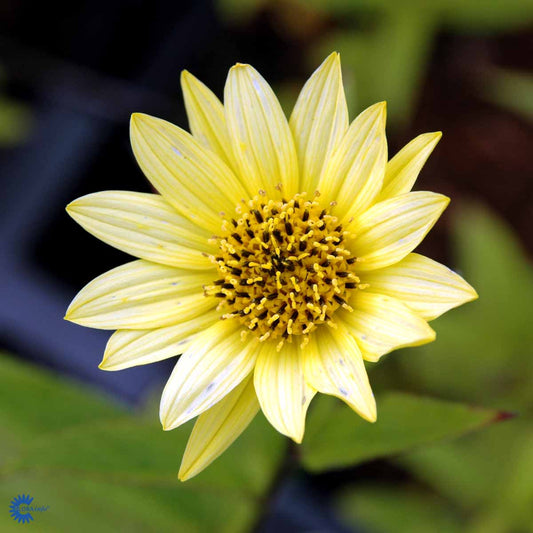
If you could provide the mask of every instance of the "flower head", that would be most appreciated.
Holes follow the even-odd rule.
[[[447,197],[429,192],[410,192],[421,168],[442,134],[421,134],[387,162],[384,102],[367,108],[349,125],[338,54],[332,53],[306,82],[288,122],[271,88],[252,66],[238,64],[229,71],[223,104],[198,80],[186,71],[181,77],[191,134],[163,120],[135,113],[131,122],[131,145],[141,169],[160,194],[108,191],[85,196],[69,204],[67,212],[89,232],[139,259],[105,273],[83,288],[69,307],[66,318],[81,325],[113,330],[100,367],[112,371],[181,355],[163,392],[160,413],[164,429],[172,429],[197,416],[179,473],[181,480],[194,476],[225,450],[247,426],[260,408],[275,429],[299,442],[303,439],[306,410],[316,392],[337,396],[368,421],[376,420],[376,407],[363,361],[375,361],[396,348],[430,342],[436,337],[428,322],[449,309],[475,298],[476,292],[458,275],[426,257],[412,253],[448,204]]]

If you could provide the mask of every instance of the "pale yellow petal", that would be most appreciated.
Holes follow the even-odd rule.
[[[333,151],[338,145],[348,129],[349,119],[347,105],[343,86],[339,53],[333,52],[312,75],[301,90],[289,122],[296,146],[300,170],[300,190],[312,194],[318,187],[318,182],[322,169]]]
[[[180,215],[159,195],[124,191],[105,191],[87,195],[77,199],[67,206],[67,212],[86,230],[104,242],[134,256],[158,263],[189,269],[209,269],[213,266],[206,255],[215,251],[207,242],[211,235]]]
[[[305,418],[308,406],[316,391],[309,386],[304,379],[303,354],[297,342],[286,343],[278,353],[275,342],[269,342],[262,345],[257,360],[254,373],[254,383],[257,396],[263,412],[270,423],[281,433],[300,443],[303,437],[305,425]]]
[[[240,435],[247,427],[258,412],[259,407],[251,376],[249,376],[229,393],[219,402],[198,417],[187,444],[180,468],[178,476],[181,481],[185,481],[197,475],[225,451]]]
[[[347,217],[355,216],[371,205],[381,189],[387,160],[387,145],[385,132],[386,112],[386,104],[382,102],[370,107],[364,111],[353,121],[344,137],[324,168],[320,178],[318,188],[323,198],[337,202],[334,212],[341,220]]]
[[[361,276],[361,282],[370,285],[368,290],[390,296],[400,300],[419,315],[426,320],[433,320],[448,310],[477,298],[477,293],[463,278],[445,266],[419,254],[411,253],[400,262],[385,268],[366,273]]]
[[[152,184],[175,209],[196,224],[215,234],[221,230],[221,212],[233,213],[234,209],[247,194],[237,178],[225,163],[213,152],[205,148],[187,132],[169,122],[147,115],[136,113],[132,115],[130,131],[133,151],[139,165]]]
[[[369,382],[361,352],[356,342],[343,325],[339,324],[337,329],[332,329],[325,327],[318,328],[311,336],[310,341],[305,351],[304,365],[305,377],[309,384],[319,392],[335,396],[344,401],[361,416],[371,422],[376,421],[376,403]]]
[[[346,328],[356,340],[363,354],[364,358],[370,361],[376,361],[383,355],[401,347],[421,345],[433,341],[435,337],[435,333],[423,318],[419,316],[400,301],[389,296],[372,293],[367,290],[357,291],[349,302],[354,312],[339,311],[339,318],[346,324]]]
[[[410,142],[403,148],[387,163],[383,187],[378,198],[378,202],[391,197],[410,192],[423,166],[431,153],[442,136],[442,132],[434,132],[420,135]]]
[[[206,148],[216,153],[228,166],[232,167],[231,156],[231,146],[226,126],[223,104],[209,88],[185,69],[181,76],[181,84],[190,130],[194,137]]]
[[[110,338],[106,347],[103,359],[99,366],[103,370],[114,371],[154,362],[173,357],[184,352],[193,340],[195,334],[215,323],[220,317],[220,313],[213,310],[202,314],[190,320],[184,321],[178,324],[157,329],[139,330],[118,330]]]
[[[237,64],[230,69],[225,87],[224,102],[227,126],[232,144],[236,165],[241,177],[247,183],[249,193],[255,195],[261,189],[265,190],[272,198],[279,197],[279,191],[276,195],[276,186],[281,183],[284,196],[290,197],[298,192],[298,163],[293,138],[283,111],[273,91],[261,75],[250,65]]]
[[[400,261],[418,245],[433,226],[449,203],[449,198],[440,194],[422,191],[397,196],[374,205],[355,219],[347,229],[356,236],[350,245],[354,255],[358,258],[357,269],[362,272],[385,267]]]
[[[214,307],[217,303],[214,298],[204,297],[202,286],[211,282],[216,271],[199,272],[182,270],[141,260],[137,260],[118,267],[94,279],[79,292],[67,310],[66,319],[84,326],[105,329],[143,329],[158,328],[194,318]]]
[[[252,371],[257,355],[257,339],[253,338],[244,343],[241,339],[242,324],[234,320],[221,320],[198,335],[179,359],[163,391],[160,408],[160,417],[164,430],[170,430],[197,416],[217,403],[240,383]]]

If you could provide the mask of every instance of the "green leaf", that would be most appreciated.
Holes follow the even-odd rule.
[[[90,394],[84,386],[64,382],[50,372],[17,360],[5,354],[0,354],[0,439],[2,443],[2,454],[0,458],[0,465],[13,453],[18,451],[22,445],[39,435],[47,435],[70,426],[82,424],[89,421],[110,419],[125,413],[124,409],[101,396]]]
[[[495,421],[499,417],[498,412],[445,401],[399,393],[388,393],[377,399],[378,418],[376,423],[371,424],[363,420],[347,407],[336,400],[328,397],[319,398],[309,418],[307,435],[302,446],[302,463],[309,469],[315,471],[343,467],[374,459],[404,452],[416,447],[443,439],[455,437]]]
[[[449,533],[463,533],[460,520],[452,506],[439,496],[410,486],[405,486],[360,485],[342,492],[337,500],[336,505],[342,517],[347,524],[355,528],[376,533],[426,533],[430,532]]]
[[[285,440],[259,415],[242,436],[212,465],[194,479],[184,483],[178,481],[177,472],[192,422],[171,432],[163,432],[157,420],[156,410],[151,406],[152,415],[129,413],[91,391],[64,382],[49,373],[5,356],[0,363],[0,414],[2,445],[9,453],[2,455],[0,494],[6,502],[20,493],[31,493],[37,505],[51,505],[49,510],[34,517],[40,531],[68,531],[75,523],[77,531],[199,531],[220,531],[230,533],[249,530],[259,511],[261,503],[281,460]],[[17,525],[6,512],[0,519],[0,531],[7,531]]]

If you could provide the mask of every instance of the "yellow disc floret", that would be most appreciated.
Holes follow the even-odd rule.
[[[222,299],[220,307],[225,310],[224,319],[237,318],[263,340],[281,337],[290,341],[294,335],[307,335],[320,324],[326,323],[333,326],[332,315],[339,306],[351,310],[347,302],[349,291],[356,289],[360,279],[354,273],[355,258],[343,245],[347,233],[333,216],[315,200],[306,200],[305,193],[297,195],[289,201],[267,199],[261,190],[261,194],[236,209],[239,218],[223,221],[223,236],[217,237],[220,253],[214,258],[221,277],[210,286],[205,287],[206,295]]]

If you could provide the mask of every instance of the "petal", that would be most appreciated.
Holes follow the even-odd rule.
[[[139,166],[153,185],[176,210],[196,224],[214,233],[220,231],[221,221],[220,212],[232,212],[242,199],[247,197],[246,192],[234,174],[216,154],[204,148],[189,133],[166,121],[136,112],[132,115],[130,131],[132,147]]]
[[[422,191],[409,193],[386,200],[373,206],[354,220],[347,229],[356,236],[350,246],[354,254],[358,259],[357,266],[358,271],[367,271],[385,267],[400,261],[418,245],[433,226],[449,203],[449,198],[439,194]]]
[[[331,154],[338,145],[348,129],[349,119],[347,105],[342,80],[340,57],[338,53],[334,52],[328,57],[312,75],[301,90],[289,122],[297,150],[300,172],[300,190],[312,193],[317,189],[320,174]]]
[[[213,266],[206,254],[214,251],[208,243],[209,234],[180,215],[159,195],[122,191],[106,191],[82,196],[67,206],[67,211],[84,229],[106,243],[134,256],[158,263],[189,269],[205,269]]]
[[[221,320],[197,336],[178,361],[164,389],[161,400],[160,417],[164,430],[170,430],[197,416],[217,403],[239,384],[252,371],[257,355],[257,339],[243,343],[241,336],[242,327],[239,322],[232,320]]]
[[[114,371],[155,362],[175,356],[184,352],[190,344],[195,334],[215,323],[221,314],[213,310],[181,323],[163,328],[143,330],[118,330],[110,338],[107,344],[103,358],[98,368],[103,370]]]
[[[281,433],[300,443],[304,433],[306,412],[311,400],[316,392],[305,382],[304,376],[302,351],[296,343],[286,344],[278,353],[275,342],[263,343],[258,356],[254,373],[254,383],[257,396],[263,412],[271,424]]]
[[[343,311],[339,314],[349,332],[356,340],[365,358],[370,361],[376,361],[383,355],[393,350],[403,347],[421,345],[435,340],[435,333],[423,318],[419,316],[398,300],[389,296],[371,293],[366,290],[356,291],[349,304],[354,308],[352,312]]]
[[[142,329],[157,328],[192,319],[206,312],[217,304],[214,298],[204,297],[202,286],[212,281],[215,271],[197,272],[187,271],[138,260],[118,267],[94,279],[79,292],[67,310],[66,319],[84,326],[105,329]]]
[[[219,402],[198,417],[187,444],[180,468],[178,476],[181,481],[185,481],[197,475],[225,451],[249,425],[259,410],[259,406],[251,377],[249,376],[229,393]]]
[[[345,402],[361,416],[372,423],[376,420],[376,403],[368,379],[362,356],[357,344],[340,323],[337,329],[321,327],[314,332],[306,349],[304,364],[305,377],[309,384],[320,392],[338,397]]]
[[[290,197],[298,192],[298,163],[293,138],[283,111],[273,91],[261,75],[250,65],[237,64],[230,69],[225,88],[224,100],[227,126],[232,144],[236,165],[242,179],[247,181],[249,194],[256,195],[260,189],[264,189],[270,197],[277,197],[276,186],[281,183],[283,193]]]
[[[184,70],[181,76],[181,83],[189,125],[192,134],[201,145],[217,154],[231,168],[231,145],[227,131],[223,105],[210,89],[188,71]]]
[[[336,201],[335,213],[341,220],[346,216],[354,216],[364,210],[370,205],[381,189],[387,160],[387,145],[385,132],[386,112],[386,104],[382,102],[370,107],[361,113],[352,123],[337,149],[332,155],[328,163],[324,168],[318,186],[321,195],[327,199]]]
[[[411,253],[400,262],[385,268],[366,273],[361,278],[361,282],[370,284],[367,290],[393,297],[400,300],[419,315],[426,320],[433,320],[448,310],[477,298],[477,293],[468,283],[457,274],[445,266],[422,255]]]
[[[391,197],[410,192],[423,166],[442,136],[442,132],[434,132],[420,135],[410,142],[403,148],[388,162],[383,183],[383,187],[377,200],[381,201]]]

